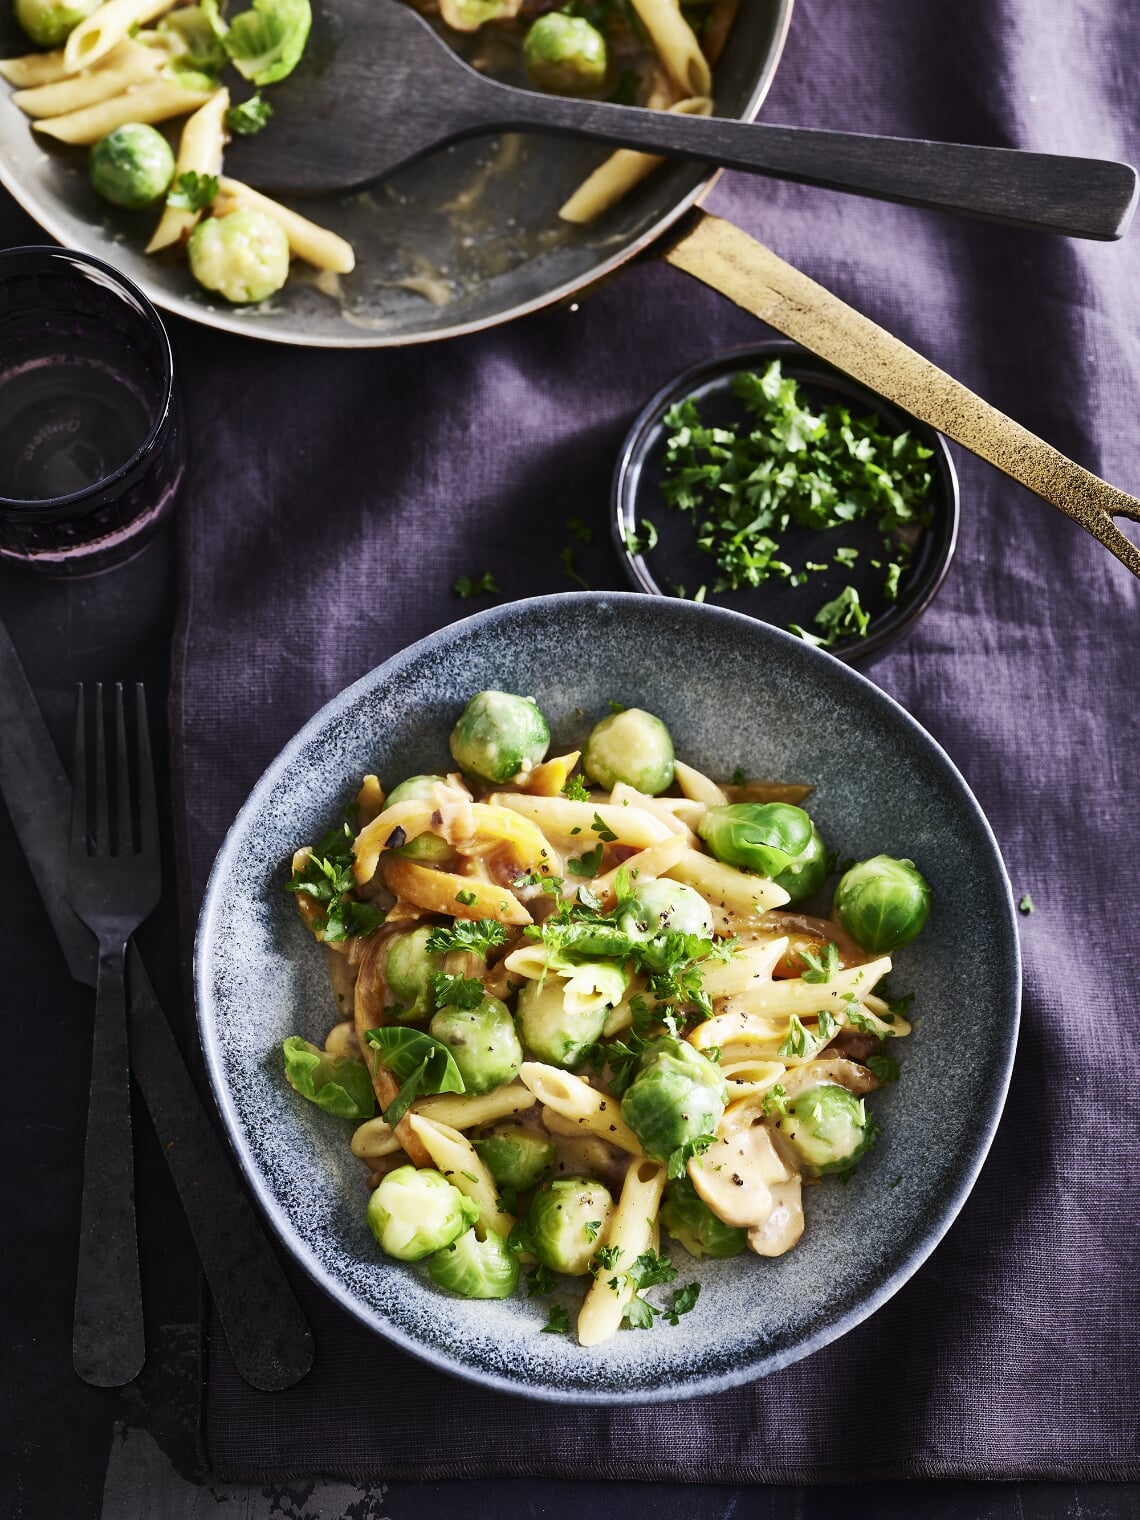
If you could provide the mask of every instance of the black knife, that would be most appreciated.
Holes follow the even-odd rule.
[[[236,1366],[244,1379],[259,1390],[274,1391],[291,1387],[309,1372],[314,1354],[312,1333],[278,1260],[214,1128],[153,989],[138,950],[132,942],[129,960],[129,1032],[131,1063],[192,1233]],[[96,985],[95,938],[71,910],[68,899],[68,833],[71,787],[8,633],[0,621],[0,790],[72,977],[83,984]]]

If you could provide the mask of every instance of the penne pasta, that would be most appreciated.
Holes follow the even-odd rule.
[[[218,176],[221,170],[224,145],[226,141],[225,114],[230,104],[229,90],[221,87],[196,111],[188,118],[182,129],[172,184],[177,189],[182,175],[190,173],[206,176]],[[152,253],[187,239],[201,218],[202,212],[176,208],[168,204],[164,208],[159,224],[146,247],[146,253]]]
[[[35,118],[48,118],[62,115],[94,105],[123,93],[131,86],[158,73],[166,61],[162,52],[129,41],[123,43],[104,59],[102,65],[78,75],[62,77],[58,80],[15,91],[11,100],[26,114]]]
[[[606,907],[613,906],[619,873],[624,872],[625,878],[634,887],[640,882],[654,879],[667,874],[671,868],[680,862],[690,849],[685,834],[673,834],[658,844],[652,846],[631,857],[620,866],[596,878],[591,885],[592,892]]]
[[[314,223],[238,181],[223,176],[220,181],[220,194],[224,209],[248,209],[262,212],[278,223],[288,239],[291,254],[319,269],[341,274],[351,273],[355,266],[355,254],[351,244],[337,234]]]
[[[726,1000],[725,1014],[756,1014],[772,1019],[796,1015],[802,1019],[825,1009],[839,1022],[845,1022],[849,998],[861,1004],[861,1000],[891,969],[891,958],[884,956],[862,965],[835,972],[827,984],[808,983],[799,978],[755,982],[744,991]]]
[[[514,1081],[486,1094],[444,1094],[418,1099],[415,1104],[415,1112],[421,1116],[462,1131],[514,1116],[534,1106],[537,1100],[533,1092],[522,1082]]]
[[[663,66],[680,93],[686,97],[708,96],[711,91],[711,71],[696,36],[681,10],[679,0],[632,0],[633,7],[646,30]]]
[[[766,943],[749,945],[736,950],[729,960],[706,968],[702,977],[705,990],[713,999],[745,994],[758,984],[768,985],[771,981],[773,970],[786,952],[788,941],[786,937],[778,937]]]
[[[506,1238],[515,1223],[515,1218],[501,1208],[493,1179],[472,1145],[461,1132],[450,1126],[416,1113],[407,1116],[410,1127],[444,1177],[479,1206],[481,1212],[474,1227],[480,1239],[484,1239],[490,1230]]]
[[[161,77],[133,86],[123,94],[87,107],[48,119],[33,122],[34,130],[72,145],[91,145],[116,128],[130,122],[153,124],[182,115],[204,104],[212,92],[190,89],[171,79]]]
[[[596,1345],[612,1336],[620,1328],[625,1311],[636,1290],[629,1272],[639,1256],[651,1247],[666,1179],[666,1167],[660,1163],[648,1160],[635,1160],[629,1165],[618,1204],[605,1229],[605,1242],[613,1259],[613,1267],[600,1269],[587,1294],[578,1318],[579,1343],[586,1348]]]
[[[531,916],[507,888],[454,873],[422,866],[413,861],[388,855],[383,868],[386,883],[396,897],[430,912],[474,919],[491,918],[504,924],[519,925],[532,923]]]
[[[676,759],[674,765],[677,784],[687,799],[704,804],[706,808],[727,805],[728,799],[721,787],[700,771]]]
[[[63,59],[67,73],[72,74],[95,63],[130,35],[132,31],[172,9],[177,0],[106,0],[95,11],[72,30],[63,49]]]
[[[596,1134],[602,1139],[637,1157],[644,1155],[639,1141],[622,1119],[618,1100],[594,1088],[572,1073],[539,1062],[524,1062],[519,1070],[518,1076],[542,1103],[576,1125],[581,1130]]]
[[[582,225],[593,221],[606,212],[665,161],[661,156],[630,149],[618,149],[603,162],[559,209],[558,216],[562,221]],[[707,96],[677,101],[669,109],[683,114],[708,115],[711,111],[711,101]]]
[[[544,832],[573,843],[585,851],[599,840],[594,827],[598,819],[615,838],[616,843],[637,848],[645,848],[669,838],[674,830],[649,812],[632,806],[616,806],[611,803],[576,802],[560,798],[536,797],[523,794],[495,793],[490,800],[494,804],[518,812],[538,825]]]
[[[676,865],[664,871],[664,875],[693,887],[702,893],[714,911],[714,922],[718,917],[720,933],[733,933],[744,927],[759,914],[785,905],[789,900],[789,893],[768,879],[739,870],[690,849]]]

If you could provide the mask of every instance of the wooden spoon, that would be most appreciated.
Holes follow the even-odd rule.
[[[1103,481],[1059,452],[732,224],[698,211],[662,255],[664,260],[708,285],[774,328],[962,445],[1067,514],[1140,579],[1140,550],[1115,523],[1116,516],[1140,522],[1140,501]]]
[[[444,145],[491,131],[518,130],[584,137],[627,147],[1042,230],[1103,240],[1117,240],[1128,228],[1137,200],[1137,174],[1129,165],[1108,161],[741,122],[547,95],[498,83],[467,66],[417,14],[393,0],[340,0],[320,12],[307,55],[293,76],[273,96],[274,120],[266,132],[234,142],[228,160],[236,177],[266,190],[299,193],[339,192],[360,188]]]

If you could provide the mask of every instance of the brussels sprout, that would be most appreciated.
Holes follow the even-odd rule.
[[[523,1051],[509,1011],[499,999],[488,994],[474,1010],[447,1006],[436,1014],[429,1027],[432,1036],[448,1048],[462,1076],[466,1091],[470,1093],[488,1092],[512,1080],[522,1063]]]
[[[674,780],[674,747],[668,730],[660,719],[642,709],[630,708],[602,719],[590,732],[583,754],[582,765],[587,777],[609,790],[621,781],[648,795],[656,795],[666,790]]]
[[[443,1249],[475,1224],[480,1208],[450,1183],[436,1170],[405,1165],[387,1174],[370,1197],[367,1212],[368,1226],[386,1254],[402,1260],[417,1261]]]
[[[713,933],[713,918],[711,909],[699,892],[684,884],[662,878],[647,881],[639,886],[633,896],[623,901],[619,913],[619,925],[631,940],[645,941],[663,933],[677,932],[709,939]]]
[[[809,815],[801,808],[785,803],[742,803],[710,808],[701,821],[697,830],[716,859],[768,877],[788,891],[793,903],[804,901],[820,888],[828,872],[825,846]]]
[[[434,1255],[427,1262],[428,1274],[436,1284],[467,1299],[500,1299],[509,1297],[517,1286],[519,1266],[516,1254],[508,1249],[504,1238],[493,1231],[488,1231],[485,1239],[480,1242],[474,1229],[470,1229],[450,1245]]]
[[[567,986],[560,977],[549,975],[544,983],[529,980],[519,992],[517,1003],[518,1028],[526,1049],[538,1060],[567,1069],[574,1067],[601,1036],[610,1009],[624,994],[627,980],[619,967],[599,966],[596,970],[613,975],[613,1002],[598,1001],[594,1006],[580,1007],[568,1006]]]
[[[370,1076],[363,1062],[355,1057],[332,1055],[298,1036],[291,1036],[283,1042],[286,1079],[292,1088],[334,1116],[353,1119],[368,1119],[375,1113],[375,1096]]]
[[[445,839],[430,833],[425,833],[417,836],[393,853],[402,857],[437,864],[449,859],[455,853]],[[430,799],[434,786],[445,778],[435,775],[419,775],[407,779],[391,791],[386,799],[385,806],[390,807],[401,802]]]
[[[530,770],[543,760],[550,742],[549,728],[537,705],[531,700],[500,691],[482,691],[472,697],[450,735],[450,752],[461,769],[478,778],[493,783],[504,783]]]
[[[554,1167],[557,1152],[553,1141],[538,1131],[513,1124],[498,1125],[487,1137],[473,1141],[476,1151],[497,1183],[521,1192],[536,1186]]]
[[[725,1225],[700,1197],[687,1176],[683,1175],[669,1182],[660,1215],[662,1225],[690,1254],[699,1259],[705,1256],[720,1259],[736,1256],[744,1249],[747,1241],[747,1230]]]
[[[22,29],[33,42],[42,47],[52,48],[60,46],[75,27],[93,13],[102,0],[15,0],[14,11],[16,20]]]
[[[800,1158],[803,1171],[810,1176],[844,1172],[850,1169],[869,1147],[874,1139],[874,1122],[866,1112],[864,1101],[844,1087],[828,1083],[808,1088],[789,1101],[777,1123],[778,1128]]]
[[[530,27],[524,42],[524,64],[531,83],[544,91],[568,95],[588,94],[603,88],[607,71],[607,51],[604,37],[588,20],[555,12],[540,16]]]
[[[865,950],[877,954],[893,951],[913,941],[926,924],[931,904],[931,889],[911,861],[880,855],[852,866],[838,882],[832,908],[839,922]]]
[[[673,1152],[703,1135],[715,1133],[727,1103],[727,1088],[720,1070],[689,1043],[665,1036],[649,1041],[639,1060],[637,1073],[621,1101],[622,1117],[637,1136],[648,1156],[666,1162]]]
[[[533,1197],[527,1218],[529,1238],[535,1255],[542,1264],[555,1271],[575,1276],[587,1274],[598,1240],[602,1236],[614,1206],[610,1191],[601,1182],[583,1177],[569,1177],[550,1181]]]
[[[422,926],[393,939],[385,959],[384,978],[396,1002],[402,1010],[397,1016],[402,1022],[415,1022],[427,1017],[434,1008],[431,980],[432,975],[442,971],[444,956],[427,952],[427,943],[433,931],[430,926]]]
[[[261,212],[240,210],[201,221],[191,234],[187,246],[191,272],[200,285],[234,303],[250,303],[264,300],[284,286],[289,270],[289,245],[285,234],[276,221]]]
[[[113,204],[128,209],[142,209],[166,194],[173,177],[175,166],[174,154],[166,139],[152,126],[139,123],[127,123],[115,129],[93,145],[89,157],[89,172],[92,185],[97,194]]]

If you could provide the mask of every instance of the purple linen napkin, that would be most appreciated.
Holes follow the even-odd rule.
[[[959,450],[964,517],[957,560],[935,606],[874,674],[946,747],[970,781],[999,838],[1017,895],[1031,893],[1037,912],[1023,919],[1026,979],[1023,1034],[1008,1105],[992,1154],[960,1219],[930,1261],[885,1308],[840,1342],[762,1382],[718,1397],[642,1410],[555,1409],[480,1391],[401,1356],[306,1288],[320,1353],[311,1377],[284,1395],[255,1394],[238,1379],[220,1334],[211,1335],[203,1443],[220,1477],[265,1482],[321,1472],[352,1478],[526,1475],[789,1482],[911,1477],[1122,1479],[1140,1477],[1136,1140],[1140,1129],[1134,781],[1140,722],[1136,581],[1073,524]],[[578,569],[594,587],[624,584],[607,545],[607,488],[617,446],[644,398],[679,369],[764,330],[709,291],[660,266],[633,268],[580,304],[448,345],[383,354],[288,352],[201,331],[176,332],[196,459],[182,506],[182,621],[172,713],[181,762],[185,885],[197,900],[222,833],[265,763],[323,700],[407,643],[470,610],[449,592],[454,577],[492,568],[506,597],[567,589],[558,550],[573,545]],[[1140,492],[1140,241],[1105,247],[1047,238],[727,175],[710,203],[1089,468]],[[1134,88],[1119,60],[1140,56],[1140,12],[1069,0],[868,0],[840,6],[801,0],[765,119],[1140,159]],[[572,516],[594,529],[589,547],[570,538]]]

